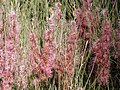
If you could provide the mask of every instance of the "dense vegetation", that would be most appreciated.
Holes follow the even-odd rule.
[[[1,0],[0,3],[0,90],[120,90],[120,28],[120,0]]]

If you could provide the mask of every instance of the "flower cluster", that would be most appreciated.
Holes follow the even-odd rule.
[[[36,72],[40,71],[39,70],[39,63],[37,62],[40,62],[41,54],[38,49],[37,46],[36,37],[34,33],[30,33],[29,37],[30,43],[30,49],[29,53],[31,65],[32,69]]]
[[[49,55],[51,55],[51,49],[50,51],[51,47],[50,49],[48,45],[48,48],[47,46],[43,48],[41,52],[39,51],[37,47],[36,38],[34,33],[31,33],[29,39],[30,37],[30,55],[31,65],[33,70],[37,75],[39,72],[40,76],[40,79],[43,80],[47,78],[47,77],[51,77],[52,75],[52,64],[53,66],[52,61],[53,63],[52,58],[55,58]]]
[[[110,20],[109,22],[106,18],[103,22],[102,29],[102,34],[100,38],[95,44],[93,47],[93,52],[95,56],[94,60],[96,61],[93,61],[97,64],[98,70],[97,71],[99,76],[100,74],[99,81],[99,82],[103,84],[107,84],[108,82],[109,76],[110,62],[109,58],[110,50],[109,52],[110,44],[110,33],[111,27]]]
[[[13,83],[16,83],[17,86],[22,88],[25,89],[26,89],[28,84],[27,79],[27,75],[28,77],[30,67],[26,66],[28,65],[27,62],[29,62],[25,60],[27,59],[25,52],[26,48],[24,51],[23,48],[18,48],[19,52],[17,52],[18,56],[17,59],[17,63],[15,69],[15,79],[14,77],[15,82]]]
[[[61,4],[60,3],[56,3],[55,5],[56,6],[52,8],[52,12],[53,12],[48,20],[48,23],[49,27],[44,33],[44,42],[45,40],[44,46],[41,51],[41,53],[37,48],[36,40],[34,33],[31,33],[30,36],[30,42],[31,44],[30,45],[32,54],[31,52],[30,56],[32,61],[32,65],[33,69],[37,69],[35,70],[40,73],[40,79],[44,80],[45,78],[50,77],[52,76],[53,70],[54,69],[56,68],[56,64],[55,66],[56,60],[56,44],[53,39],[52,35],[55,29],[56,28],[61,17],[61,13],[62,15],[60,8]]]
[[[75,42],[77,38],[78,35],[77,30],[77,26],[75,21],[74,20],[70,22],[70,28],[67,39],[68,39],[68,43],[67,45],[66,43],[64,48],[62,48],[61,57],[60,55],[61,59],[60,62],[58,66],[59,66],[59,71],[60,69],[61,74],[64,73],[68,74],[67,75],[67,76],[71,76],[73,72],[74,68],[74,61],[75,47]]]
[[[11,90],[12,86],[12,83],[15,81],[13,80],[14,78],[13,74],[15,73],[15,67],[17,59],[17,46],[19,41],[18,38],[19,38],[18,34],[19,30],[18,25],[19,27],[17,20],[16,13],[13,11],[12,10],[9,14],[8,18],[9,20],[10,25],[6,34],[5,42],[3,43],[5,46],[2,51],[3,51],[1,57],[2,57],[1,60],[4,61],[3,64],[3,68],[1,72],[2,78],[2,90]],[[2,34],[1,35],[1,39],[3,39]]]
[[[48,29],[44,31],[44,47],[43,47],[40,52],[37,47],[36,38],[34,33],[31,33],[29,38],[30,42],[30,59],[32,63],[31,64],[32,67],[35,72],[40,74],[40,79],[44,80],[44,79],[48,77],[52,77],[53,71],[53,70],[57,72],[62,75],[65,73],[68,75],[66,76],[71,76],[73,72],[74,68],[74,62],[75,46],[75,42],[78,35],[77,30],[77,26],[75,21],[74,20],[70,22],[70,28],[68,33],[66,34],[68,35],[67,38],[68,43],[65,44],[65,46],[59,48],[59,50],[60,52],[57,51],[57,46],[53,36],[54,32],[58,27],[60,23],[60,18],[62,13],[60,9],[61,4],[60,3],[56,3],[52,10],[53,10],[53,12],[48,20],[48,25],[49,25]]]
[[[93,28],[93,18],[94,20],[93,16],[94,17],[92,12],[91,3],[89,0],[83,0],[83,7],[81,8],[76,9],[73,13],[76,19],[76,24],[77,22],[78,29],[80,33],[80,37],[84,37],[85,40],[90,40],[91,35],[90,31],[91,32]]]
[[[57,54],[56,49],[57,51],[56,47],[57,48],[56,44],[53,39],[54,39],[52,36],[53,33],[56,28],[58,28],[58,26],[62,13],[60,8],[61,6],[61,2],[60,4],[59,2],[54,5],[56,6],[52,8],[52,12],[50,17],[48,21],[49,27],[44,33],[44,38],[45,42],[44,47],[42,50],[42,54],[43,64],[40,65],[41,71],[42,69],[43,73],[44,71],[47,77],[51,77],[53,72],[54,69],[55,71],[56,67],[56,62]]]

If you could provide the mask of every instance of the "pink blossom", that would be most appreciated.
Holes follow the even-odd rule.
[[[61,56],[61,60],[59,64],[58,65],[59,69],[58,67],[58,72],[60,72],[62,76],[65,72],[69,78],[72,74],[74,70],[74,60],[75,46],[75,42],[77,38],[78,33],[77,32],[77,27],[75,21],[71,21],[70,24],[70,28],[67,39],[68,39],[69,43],[64,46],[66,47],[62,48],[62,52],[60,58]]]
[[[41,51],[38,50],[36,42],[36,38],[34,33],[31,33],[29,39],[30,37],[29,41],[30,39],[30,58],[32,67],[35,72],[36,70],[36,73],[40,73],[40,77],[42,80],[48,77],[52,77],[53,69],[57,68],[55,66],[57,54],[56,51],[56,45],[53,38],[52,34],[56,28],[61,17],[61,12],[60,8],[61,4],[59,3],[58,3],[54,6],[56,7],[53,7],[51,15],[49,19],[48,20],[48,24],[49,26],[47,30],[45,31],[44,32],[44,46],[41,50]]]
[[[15,68],[17,57],[17,48],[16,46],[18,45],[19,37],[18,35],[16,26],[19,26],[17,22],[17,18],[15,12],[13,11],[11,11],[8,18],[9,20],[10,25],[9,26],[6,36],[5,41],[4,58],[3,57],[4,61],[4,65],[2,73],[2,82],[3,80],[2,85],[2,90],[10,90],[12,89],[12,85],[14,81],[13,78],[14,78],[13,73],[15,72]]]
[[[99,70],[100,76],[98,81],[102,84],[104,84],[104,85],[108,83],[109,75],[110,63],[109,59],[109,55],[110,51],[109,52],[110,44],[110,32],[111,28],[110,23],[108,20],[104,20],[103,22],[102,29],[102,35],[99,40],[98,40],[96,44],[93,48],[93,52],[95,55],[95,63],[97,64],[100,71]]]

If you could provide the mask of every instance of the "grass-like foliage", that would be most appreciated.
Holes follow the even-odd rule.
[[[120,90],[120,29],[120,21],[119,0],[0,0],[0,90]]]

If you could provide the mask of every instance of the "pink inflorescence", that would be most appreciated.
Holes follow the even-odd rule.
[[[34,33],[31,33],[29,38],[30,42],[30,59],[32,63],[31,64],[32,67],[35,72],[40,74],[40,79],[44,80],[44,79],[48,77],[52,77],[53,73],[53,71],[60,72],[60,74],[67,73],[68,76],[72,75],[74,68],[74,62],[75,46],[75,42],[78,34],[77,31],[77,26],[75,21],[74,20],[70,22],[70,29],[68,34],[67,39],[69,43],[64,46],[63,48],[59,48],[62,52],[59,56],[59,52],[57,50],[57,45],[55,41],[54,42],[54,37],[52,36],[54,33],[54,32],[59,25],[60,19],[62,15],[62,13],[60,9],[61,4],[60,3],[56,3],[52,10],[53,10],[53,12],[48,20],[48,25],[49,25],[47,30],[45,31],[44,32],[44,47],[43,47],[40,52],[37,47],[36,38]]]
[[[29,37],[30,43],[30,53],[29,51],[31,65],[33,70],[36,72],[38,72],[39,68],[38,70],[39,64],[38,62],[40,62],[41,54],[38,49],[37,47],[36,38],[34,33],[30,33]]]
[[[90,31],[91,32],[93,28],[93,18],[94,20],[93,16],[94,18],[91,5],[91,0],[83,0],[83,7],[81,8],[76,9],[73,14],[74,14],[74,15],[76,19],[76,24],[77,24],[80,35],[80,37],[84,37],[84,39],[89,41],[91,36],[91,35]]]
[[[3,51],[1,55],[2,59],[1,57],[1,60],[4,61],[3,64],[3,68],[1,73],[2,77],[2,90],[10,90],[12,89],[12,85],[14,80],[13,81],[14,77],[13,74],[15,70],[15,66],[17,58],[17,49],[16,47],[18,43],[18,29],[19,31],[18,26],[19,26],[17,20],[16,14],[13,10],[12,13],[11,11],[8,17],[10,25],[8,30],[6,34],[5,43],[5,47],[1,49],[3,49]],[[2,36],[2,34],[0,35]],[[0,37],[2,38],[4,37]]]
[[[65,61],[67,62],[65,68],[66,66],[66,71],[68,75],[68,76],[72,75],[74,68],[74,60],[75,48],[75,44],[77,37],[78,33],[77,32],[77,26],[75,21],[71,21],[70,24],[70,30],[68,36],[69,43],[66,47],[65,52]]]
[[[56,54],[57,56],[56,51],[56,44],[53,39],[52,35],[55,29],[56,28],[61,17],[61,12],[60,8],[61,4],[60,3],[56,3],[52,10],[54,10],[51,12],[53,12],[48,20],[48,25],[49,25],[48,29],[44,32],[44,42],[45,40],[44,46],[40,52],[37,47],[36,38],[34,33],[31,33],[29,39],[30,37],[30,49],[31,47],[30,56],[32,61],[31,65],[32,63],[33,70],[37,72],[38,73],[40,73],[40,79],[44,80],[44,79],[48,77],[52,77],[53,70],[56,68]]]
[[[107,19],[103,21],[102,30],[102,36],[100,38],[93,47],[93,52],[95,55],[95,59],[94,57],[95,61],[95,62],[98,66],[99,73],[98,76],[100,74],[99,82],[103,84],[107,84],[108,82],[109,76],[110,62],[109,58],[110,50],[109,52],[110,44],[110,34],[111,26],[110,21],[108,21]]]
[[[67,73],[66,74],[68,75],[66,76],[71,76],[73,72],[74,68],[74,61],[75,47],[75,42],[77,38],[78,33],[77,32],[77,26],[75,21],[74,20],[70,22],[70,29],[68,35],[67,39],[68,37],[68,42],[70,43],[66,44],[64,48],[62,48],[61,57],[60,55],[61,59],[60,61],[61,65],[57,65],[59,66],[59,70],[61,74]]]

